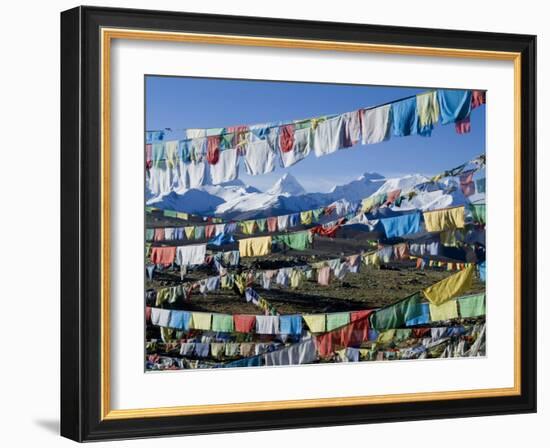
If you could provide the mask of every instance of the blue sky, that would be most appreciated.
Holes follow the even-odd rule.
[[[223,127],[307,118],[329,114],[340,113],[380,104],[415,94],[427,89],[411,88],[267,81],[259,81],[172,77],[147,76],[145,81],[146,109],[146,130]],[[308,191],[328,191],[332,186],[349,182],[367,172],[376,172],[389,177],[415,173],[432,175],[453,167],[485,152],[485,106],[472,111],[471,119],[472,131],[468,134],[460,135],[455,132],[454,125],[436,126],[431,137],[410,136],[406,137],[395,137],[386,142],[368,146],[358,145],[318,159],[312,154],[301,162],[287,169],[279,168],[272,173],[260,176],[248,176],[241,165],[240,180],[264,191],[286,172],[291,172]],[[182,138],[182,132],[167,133],[167,139]]]

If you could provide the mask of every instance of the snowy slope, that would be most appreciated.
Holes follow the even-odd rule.
[[[236,180],[223,184],[205,186],[201,188],[194,188],[176,192],[171,192],[170,194],[148,200],[147,205],[169,210],[184,211],[189,213],[210,214],[214,212],[216,208],[227,201],[235,200],[260,192],[256,188],[246,185],[241,180]]]
[[[392,178],[384,179],[384,181],[380,188],[374,192],[374,194],[387,193],[399,189],[403,192],[407,192],[413,189],[415,186],[423,183],[429,181],[428,177],[418,174],[414,174],[412,175],[408,175],[398,178]]]
[[[350,182],[347,184],[339,186],[334,186],[330,191],[330,196],[333,200],[337,200],[341,198],[345,198],[350,201],[359,201],[371,195],[379,189],[380,189],[386,180],[383,176],[377,173],[366,173],[355,180]]]

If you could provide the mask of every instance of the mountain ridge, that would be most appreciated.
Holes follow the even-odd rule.
[[[411,174],[399,177],[387,178],[377,173],[366,173],[343,185],[336,185],[327,193],[308,193],[294,176],[287,172],[274,183],[272,187],[263,192],[238,180],[218,185],[212,185],[175,192],[147,201],[147,205],[165,209],[221,217],[225,219],[248,219],[265,217],[302,211],[326,206],[337,201],[357,202],[374,194],[385,193],[398,189],[407,192],[416,186],[428,182],[429,178],[420,174]],[[465,204],[470,201],[462,193],[458,181],[451,178],[443,182],[436,183],[410,201],[406,201],[399,207],[393,207],[397,211],[404,211],[415,208],[425,210]]]

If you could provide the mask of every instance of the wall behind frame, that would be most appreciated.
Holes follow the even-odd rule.
[[[2,105],[0,115],[6,146],[0,183],[4,201],[0,229],[3,235],[4,255],[1,259],[2,296],[6,307],[12,307],[10,315],[24,316],[25,326],[15,319],[3,319],[3,334],[10,335],[5,341],[3,361],[11,364],[0,371],[3,405],[0,412],[4,424],[0,439],[6,442],[40,443],[42,447],[69,446],[73,443],[58,436],[59,316],[59,12],[77,6],[78,2],[60,0],[48,2],[8,2],[4,7],[6,21],[0,29],[4,64],[0,72]],[[144,0],[122,1],[88,1],[88,5],[189,11],[195,12],[426,27],[538,34],[538,108],[539,124],[550,121],[550,112],[542,106],[550,100],[545,83],[549,58],[546,41],[550,31],[541,2],[529,0],[509,5],[466,0],[459,4],[430,0],[420,3],[403,0],[388,2],[300,2],[285,0],[274,2],[206,0],[196,1],[157,0],[154,4]],[[519,446],[544,439],[548,432],[550,392],[544,381],[548,365],[548,354],[544,360],[542,348],[550,345],[549,330],[543,331],[542,320],[550,317],[541,299],[549,294],[547,265],[541,256],[550,250],[550,238],[541,232],[539,236],[539,381],[539,414],[528,415],[398,423],[193,437],[181,441],[207,447],[276,447],[309,444],[317,447],[359,442],[372,445],[419,447],[443,442],[447,448],[460,447],[475,441],[475,446]],[[550,166],[550,157],[539,150],[538,162],[539,230],[549,226],[550,220],[546,194],[550,187],[550,176],[545,174]],[[101,444],[94,446],[150,446],[150,440]],[[538,147],[543,149],[547,132],[541,124],[538,130]],[[174,440],[158,439],[153,442],[158,446],[168,446]]]

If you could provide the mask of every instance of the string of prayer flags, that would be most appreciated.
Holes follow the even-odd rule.
[[[349,324],[355,328],[347,334],[341,329],[328,333],[326,338],[307,338],[295,343],[285,344],[280,343],[211,341],[207,339],[172,340],[173,332],[169,331],[164,334],[164,342],[154,341],[147,341],[147,352],[159,350],[168,353],[176,352],[183,356],[176,358],[155,354],[146,355],[147,369],[152,370],[213,368],[292,365],[313,363],[320,358],[340,362],[375,361],[402,359],[414,359],[426,357],[453,357],[476,356],[485,340],[486,324],[481,324],[415,329],[392,329],[379,333],[369,333],[365,339],[364,325]],[[367,341],[376,342],[369,347],[361,347],[362,342]],[[217,360],[225,359],[223,362],[214,362],[206,358]],[[407,344],[403,346],[397,345],[406,340]],[[199,359],[187,359],[194,356]],[[225,358],[232,359],[226,363]]]
[[[470,91],[439,89],[396,101],[390,104],[365,110],[361,109],[337,115],[274,124],[210,129],[186,129],[186,139],[169,141],[165,140],[146,140],[145,150],[149,189],[156,195],[183,188],[195,188],[209,183],[217,184],[236,179],[238,175],[239,158],[244,156],[247,172],[252,175],[259,175],[273,171],[278,157],[283,166],[288,167],[308,156],[311,150],[319,157],[353,146],[360,141],[366,144],[371,144],[386,140],[391,135],[397,136],[418,135],[430,136],[435,123],[455,123],[459,134],[470,130],[469,114],[473,106],[481,104],[483,94],[474,94]]]

